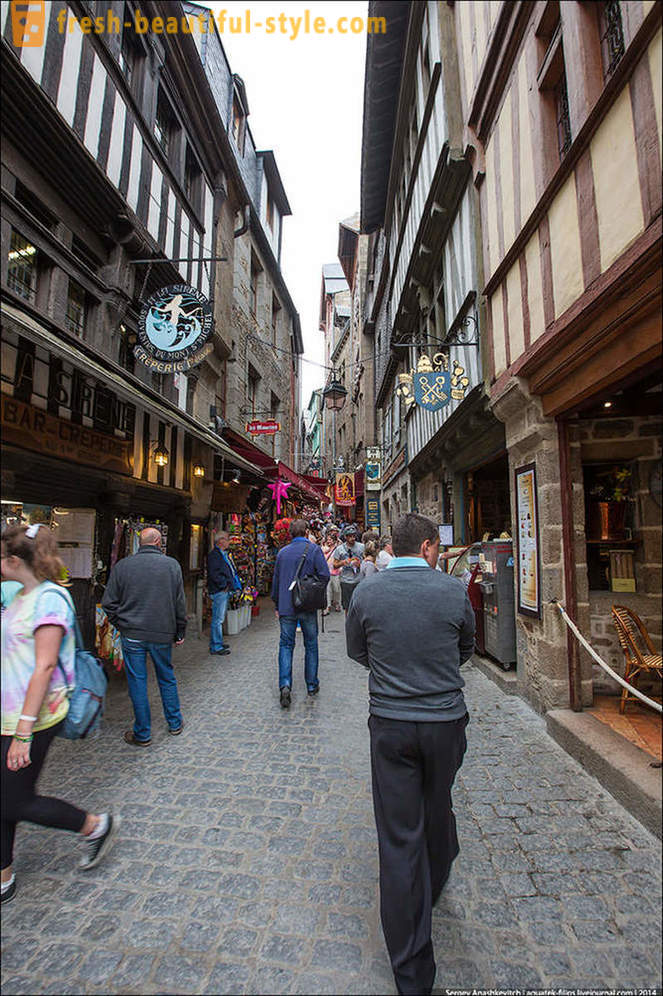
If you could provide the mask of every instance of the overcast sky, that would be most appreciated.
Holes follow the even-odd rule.
[[[250,111],[249,124],[258,150],[273,149],[293,214],[284,221],[282,269],[292,297],[301,319],[306,359],[323,362],[322,334],[318,330],[319,300],[322,264],[337,261],[338,222],[358,212],[364,69],[366,34],[303,34],[302,28],[296,39],[254,30],[250,35],[225,32],[221,37],[233,72],[240,74],[246,85]],[[366,2],[274,2],[207,2],[216,17],[222,8],[235,18],[250,9],[252,23],[282,14],[300,19],[308,8],[311,18],[322,16],[332,25],[341,17],[366,17]],[[302,362],[303,406],[307,404],[312,390],[323,384],[325,373],[321,368]]]

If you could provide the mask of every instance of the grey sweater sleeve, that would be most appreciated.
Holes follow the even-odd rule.
[[[115,565],[111,570],[102,599],[101,605],[111,625],[116,625],[117,615],[119,607],[121,596],[119,581],[119,574],[118,565]]]
[[[475,629],[476,623],[474,611],[466,593],[464,605],[464,617],[459,639],[460,663],[461,665],[471,658],[474,652],[475,646]]]
[[[176,604],[175,608],[176,614],[176,640],[184,638],[187,623],[186,602],[183,581],[182,571],[180,565],[176,561],[175,566]]]
[[[358,597],[358,592],[355,592],[346,619],[346,637],[347,655],[356,661],[369,670],[367,645],[363,626],[359,617],[359,613],[357,607]]]

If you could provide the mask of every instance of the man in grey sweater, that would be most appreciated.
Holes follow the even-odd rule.
[[[183,642],[186,628],[186,605],[181,567],[174,558],[163,555],[161,548],[162,536],[157,528],[146,528],[140,534],[140,549],[135,555],[120,560],[112,569],[102,601],[102,606],[110,622],[120,633],[128,687],[134,710],[135,720],[133,729],[124,733],[124,741],[137,747],[151,744],[151,717],[147,689],[147,653],[152,657],[169,732],[177,736],[183,728],[177,685],[172,664],[172,644],[179,645]]]
[[[346,621],[347,653],[369,670],[370,731],[373,798],[379,848],[381,913],[383,929],[399,994],[431,993],[436,973],[431,934],[432,907],[439,897],[459,849],[450,791],[466,750],[465,728],[469,719],[463,695],[460,667],[474,651],[475,616],[461,581],[434,570],[439,552],[439,532],[434,521],[412,512],[395,523],[392,540],[394,556],[386,569],[364,580],[354,594]]]

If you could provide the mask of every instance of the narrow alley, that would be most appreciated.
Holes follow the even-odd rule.
[[[320,697],[306,698],[299,636],[291,710],[279,709],[276,675],[277,625],[266,599],[251,628],[231,640],[230,657],[209,658],[206,643],[191,638],[176,653],[186,730],[180,738],[168,738],[152,680],[153,742],[149,749],[134,749],[121,741],[132,714],[121,676],[112,678],[108,712],[100,738],[90,743],[57,741],[41,785],[91,809],[111,806],[122,818],[119,837],[104,863],[88,874],[77,870],[75,843],[69,835],[22,824],[18,832],[16,870],[19,893],[3,917],[2,993],[394,993],[395,989],[379,923],[376,840],[371,803],[368,749],[366,673],[345,656],[342,618],[332,615],[321,638]],[[433,918],[438,987],[649,987],[661,985],[658,910],[661,886],[658,842],[547,736],[543,720],[520,699],[507,696],[470,665],[465,670],[469,709],[468,752],[455,789],[455,804],[462,850]]]

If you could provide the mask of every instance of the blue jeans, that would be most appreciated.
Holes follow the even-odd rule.
[[[225,645],[223,637],[223,624],[225,619],[230,593],[229,591],[221,591],[210,595],[212,606],[212,617],[210,629],[210,652],[213,653],[223,649]]]
[[[292,687],[292,664],[297,626],[299,621],[303,633],[305,652],[305,679],[308,691],[313,691],[319,687],[318,674],[318,629],[316,612],[309,612],[293,616],[280,616],[279,673],[279,688]]]
[[[174,730],[182,726],[182,719],[176,679],[171,661],[172,653],[172,645],[135,640],[122,636],[121,640],[129,693],[133,705],[135,717],[133,732],[136,739],[145,741],[151,739],[151,717],[147,689],[147,653],[149,652],[153,662],[161,696],[164,713],[169,729]]]

